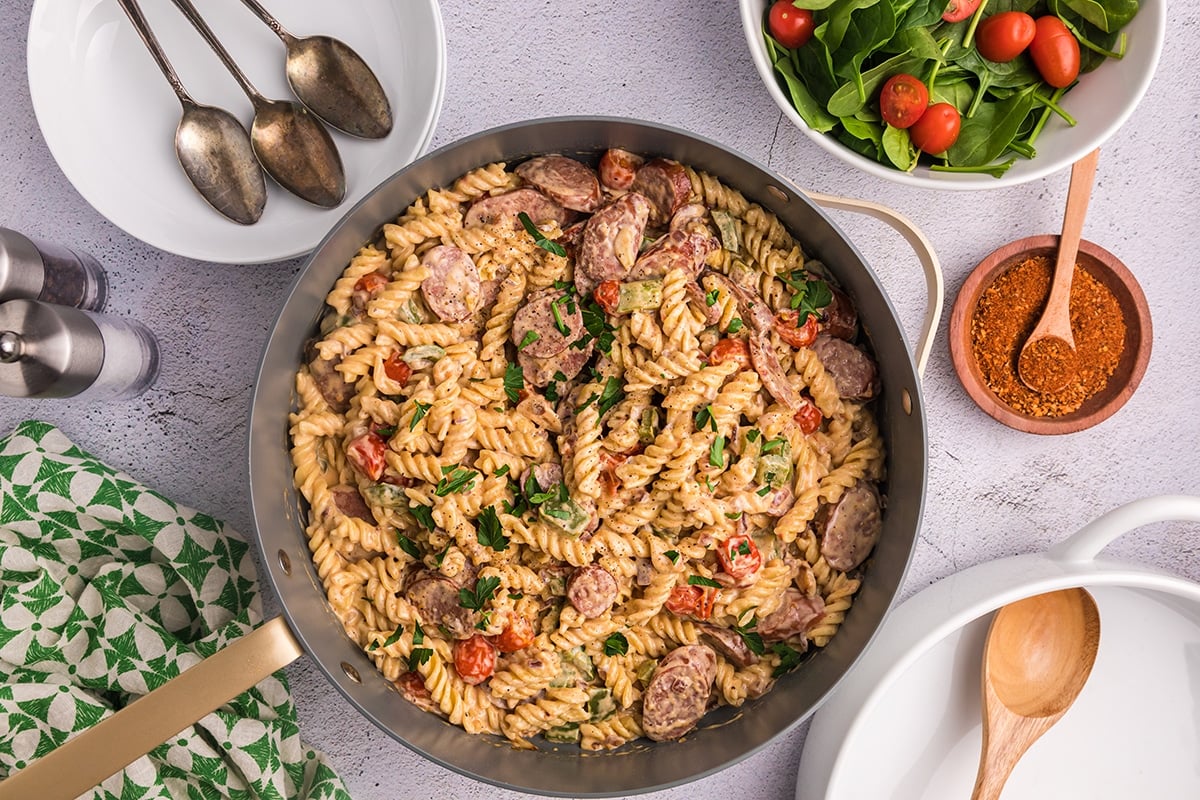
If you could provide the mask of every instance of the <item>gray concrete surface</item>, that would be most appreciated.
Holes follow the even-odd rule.
[[[1175,2],[1160,67],[1138,111],[1104,148],[1084,236],[1120,255],[1143,284],[1154,318],[1154,353],[1142,386],[1120,414],[1092,430],[1064,437],[1036,437],[1005,428],[980,412],[958,384],[950,363],[943,320],[925,379],[931,466],[926,516],[904,594],[977,562],[1044,549],[1102,511],[1134,498],[1161,493],[1200,493],[1200,393],[1196,376],[1200,297],[1200,201],[1194,188],[1200,181],[1200,86],[1194,64],[1200,9]],[[448,86],[434,147],[496,124],[555,114],[628,115],[683,127],[736,148],[813,190],[871,199],[899,209],[921,226],[939,252],[947,278],[947,310],[968,271],[981,257],[1009,239],[1057,231],[1068,178],[1066,171],[1020,187],[986,192],[948,193],[908,188],[850,171],[807,140],[784,119],[758,81],[733,2],[490,3],[442,0],[448,44]],[[0,430],[32,416],[54,422],[79,444],[180,501],[222,517],[250,535],[245,448],[247,409],[259,355],[278,307],[302,261],[250,267],[197,263],[152,249],[101,218],[75,191],[45,147],[31,105],[25,69],[26,30],[33,0],[5,0],[0,8],[0,225],[78,246],[95,254],[110,271],[110,311],[143,320],[159,335],[164,351],[162,375],[148,394],[126,404],[0,399]],[[514,797],[424,761],[358,717],[310,663],[289,667],[307,739],[329,753],[357,798]],[[709,796],[771,800],[795,796],[795,773],[807,727],[800,726],[755,755],[704,782],[651,795],[657,799]],[[839,215],[838,221],[874,264],[913,337],[926,301],[918,264],[895,234],[878,222]],[[1111,554],[1200,580],[1197,526],[1161,523],[1114,543]]]

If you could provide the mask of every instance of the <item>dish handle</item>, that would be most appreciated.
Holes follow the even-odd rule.
[[[874,202],[805,191],[806,197],[824,208],[849,211],[871,216],[889,225],[900,234],[915,252],[923,268],[926,280],[928,297],[925,316],[917,347],[914,354],[918,376],[923,377],[943,309],[944,297],[944,280],[940,262],[932,245],[922,231],[907,217],[888,207]]]
[[[206,659],[189,668],[145,696],[128,705],[0,782],[0,800],[67,800],[78,797],[216,709],[301,656],[304,652],[282,617],[276,617]]]
[[[1120,536],[1141,526],[1157,522],[1174,521],[1200,522],[1200,497],[1185,495],[1164,495],[1135,500],[1105,513],[1047,551],[1048,557],[1061,562],[1090,562],[1106,547]]]

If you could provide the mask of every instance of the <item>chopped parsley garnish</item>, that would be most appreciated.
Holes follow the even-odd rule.
[[[830,304],[833,299],[832,291],[825,281],[817,279],[807,279],[807,273],[802,270],[795,270],[786,276],[781,276],[785,283],[793,289],[794,294],[790,302],[790,307],[798,311],[797,325],[801,326],[806,322],[809,315],[820,316],[819,311]]]
[[[733,520],[738,520],[742,515],[742,511],[736,512],[729,512],[725,513],[726,518]]]
[[[556,403],[561,399],[556,382],[551,380],[543,390],[543,395],[548,402]]]
[[[482,611],[484,606],[496,591],[500,584],[500,578],[495,576],[478,579],[473,590],[463,588],[459,590],[459,606],[472,610]]]
[[[540,337],[538,333],[532,329],[526,332],[518,346],[518,350],[522,350],[537,341]]]
[[[688,584],[715,588],[722,588],[721,584],[713,579],[697,575],[688,576]]]
[[[418,622],[414,622],[413,645],[419,645],[423,643],[425,636],[423,630]]]
[[[763,443],[761,450],[761,453],[768,454],[778,450],[786,444],[787,440],[783,437],[777,437]]]
[[[664,551],[664,555],[668,558],[674,563],[677,563],[680,555],[677,551],[674,550]]]
[[[754,630],[757,625],[757,618],[751,617],[750,621],[743,625],[739,617],[738,624],[733,625],[733,629],[737,632],[750,651],[756,655],[762,656],[765,652],[765,646],[761,635]]]
[[[378,641],[373,642],[368,649],[373,651],[381,647],[386,648],[399,641],[403,633],[403,624],[400,624],[390,636],[380,644]]]
[[[705,295],[706,306],[711,307],[715,305],[719,297],[719,289],[714,289],[709,291]]]
[[[746,435],[747,440],[752,443],[757,441],[761,434],[757,429],[751,429]]]
[[[730,323],[727,329],[727,333],[734,334],[741,330],[743,326],[743,321],[739,318],[735,318],[730,321]]]
[[[625,397],[621,382],[615,377],[608,377],[602,390],[599,397],[598,408],[601,417]]]
[[[503,382],[504,391],[509,401],[515,405],[520,401],[519,391],[525,388],[525,382],[521,368],[518,364],[510,363],[506,367]]]
[[[725,436],[717,436],[711,444],[709,456],[709,464],[713,466],[720,467],[724,466],[724,456]]]
[[[621,632],[615,632],[606,639],[603,645],[603,653],[608,656],[625,655],[628,651],[628,640]]]
[[[696,414],[695,423],[697,430],[702,430],[706,427],[710,427],[713,432],[718,432],[717,424],[713,414],[711,405],[706,405]]]
[[[413,540],[404,534],[397,531],[397,542],[401,550],[415,560],[421,560],[421,551]]]
[[[559,310],[559,304],[567,299],[565,295],[555,300],[551,303],[551,309],[554,320],[555,328],[564,336],[570,332],[570,328],[565,322]]]
[[[762,486],[759,490],[755,491],[758,496],[762,497],[769,493],[771,490],[770,484]]]
[[[715,492],[716,488],[711,479],[707,474],[703,478],[704,483],[709,492]]]
[[[558,508],[544,508],[540,511],[548,516],[558,519],[565,520],[571,519],[571,514],[569,510]]]
[[[554,281],[553,286],[556,290],[563,291],[574,292],[574,285],[571,283],[560,279]]]
[[[567,377],[560,369],[553,374],[552,378],[556,381],[567,381]]]
[[[509,539],[504,533],[496,511],[494,507],[488,507],[482,510],[477,518],[479,524],[477,530],[477,542],[498,552],[504,552],[509,547]]]
[[[415,410],[409,424],[409,428],[410,432],[414,430],[419,423],[426,415],[431,408],[431,404],[423,403],[419,401],[414,401]]]
[[[439,569],[442,565],[445,557],[450,549],[450,545],[447,545],[443,550],[434,556],[434,567]]]
[[[429,661],[433,653],[432,648],[414,648],[410,654],[408,664],[410,671],[416,671],[420,665]]]
[[[747,556],[751,554],[751,550],[749,544],[749,540],[742,539],[732,553]]]
[[[375,434],[383,438],[389,438],[397,432],[397,426],[384,426],[376,429]]]
[[[495,477],[502,477],[510,472],[510,465],[504,464],[493,473]]]
[[[772,651],[781,657],[781,662],[775,669],[772,674],[772,678],[777,678],[796,669],[802,663],[802,653],[783,643],[777,643],[772,646]]]
[[[469,491],[473,488],[474,480],[477,476],[477,472],[460,467],[443,467],[444,477],[439,481],[434,490],[435,496],[444,497],[450,494],[465,491]]]
[[[541,248],[555,255],[562,257],[566,255],[565,249],[558,243],[548,239],[544,234],[534,223],[527,213],[522,211],[518,213],[518,218],[525,230],[533,238],[536,245]]]
[[[595,339],[597,348],[604,354],[609,354],[615,337],[615,328],[608,321],[604,310],[593,300],[589,300],[582,306],[582,316],[585,328],[590,336]],[[584,343],[578,349],[586,346],[586,341],[581,338]]]
[[[533,470],[532,469],[526,479],[525,484],[522,488],[525,498],[533,505],[539,505],[558,496],[560,486],[564,491],[566,487],[560,484],[543,489],[537,480]]]

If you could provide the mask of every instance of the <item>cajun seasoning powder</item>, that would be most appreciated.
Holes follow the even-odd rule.
[[[1125,320],[1117,299],[1109,289],[1077,263],[1074,270],[1069,307],[1077,364],[1074,377],[1061,390],[1047,393],[1034,392],[1022,382],[1018,373],[1018,358],[1022,347],[1035,327],[1048,299],[1053,269],[1052,260],[1046,256],[1032,256],[1019,262],[999,276],[980,296],[971,321],[971,343],[973,355],[988,386],[1004,403],[1017,412],[1039,417],[1058,417],[1077,411],[1085,401],[1103,389],[1122,357],[1126,332]]]

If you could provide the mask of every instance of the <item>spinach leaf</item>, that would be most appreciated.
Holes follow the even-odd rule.
[[[948,4],[948,0],[917,0],[908,9],[900,25],[900,29],[925,28],[936,25],[942,21],[941,16],[944,12]]]
[[[893,53],[906,53],[932,61],[943,61],[943,55],[929,28],[926,27],[899,29],[894,36],[880,48],[882,52]]]
[[[832,130],[838,120],[827,112],[821,103],[816,100],[800,78],[796,74],[789,60],[782,59],[774,63],[775,69],[783,78],[785,85],[790,95],[794,106],[806,124],[815,131],[826,132]]]
[[[907,130],[887,125],[882,135],[882,143],[883,149],[891,163],[899,169],[907,172],[915,166],[917,155],[913,146]]]
[[[959,167],[976,167],[988,164],[1004,153],[1033,109],[1035,86],[1031,87],[1005,100],[980,105],[975,116],[963,120],[958,140],[946,152],[949,165]]]
[[[841,76],[849,79],[862,88],[862,78],[861,71],[864,60],[889,41],[894,36],[896,28],[896,15],[891,3],[885,1],[865,8],[852,15],[844,37],[841,50],[835,56],[835,61],[842,61],[835,65],[835,71]],[[843,60],[843,53],[849,53],[849,62]],[[865,89],[860,88],[860,96],[866,97]]]
[[[993,62],[983,58],[975,49],[955,60],[957,65],[979,76],[981,81],[986,80],[988,86],[1007,88],[1020,88],[1041,83],[1041,78],[1029,58],[1017,58],[1005,63]]]
[[[930,98],[930,105],[944,102],[953,105],[962,115],[970,105],[975,95],[975,91],[968,81],[961,79],[944,83],[940,81],[934,85]]]
[[[925,62],[922,58],[901,54],[887,60],[862,74],[862,87],[868,97],[874,96],[885,81],[893,75],[902,72],[913,73]],[[852,116],[866,105],[866,100],[860,97],[858,87],[851,82],[842,85],[832,96],[826,106],[829,113],[838,117]]]
[[[1107,33],[1114,33],[1130,22],[1139,10],[1139,0],[1060,0],[1077,14],[1101,30]]]
[[[832,54],[841,48],[851,21],[852,13],[858,10],[879,4],[881,0],[837,0],[827,9],[824,21],[816,25],[813,36],[823,42]]]

